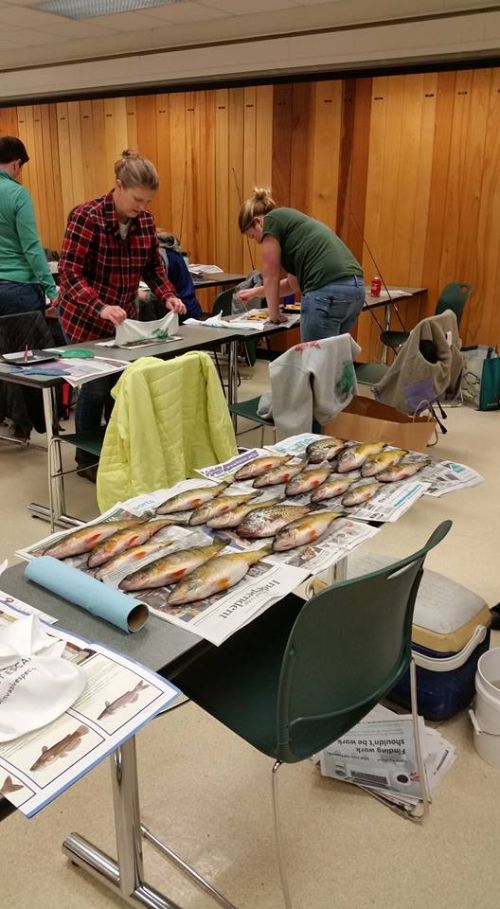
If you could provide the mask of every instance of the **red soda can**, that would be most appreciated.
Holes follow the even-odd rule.
[[[376,276],[372,279],[370,291],[371,296],[376,297],[380,296],[382,284],[381,278],[378,276]]]

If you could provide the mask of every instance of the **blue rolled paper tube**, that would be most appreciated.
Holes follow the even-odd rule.
[[[80,571],[50,556],[39,556],[26,565],[24,573],[27,578],[86,610],[93,615],[100,617],[126,632],[137,631],[144,625],[149,613],[146,605]]]

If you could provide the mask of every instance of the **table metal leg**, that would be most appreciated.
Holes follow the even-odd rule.
[[[228,346],[229,350],[228,355],[228,406],[237,402],[238,374],[238,340],[232,340]],[[236,432],[237,424],[237,415],[233,413],[232,418],[233,426]]]
[[[74,832],[63,841],[63,852],[76,864],[102,883],[131,906],[152,909],[182,909],[179,905],[169,899],[144,881],[135,738],[131,737],[112,755],[112,783],[117,855],[117,861]],[[222,895],[175,854],[171,853],[169,857],[194,881],[228,909],[236,909]],[[170,851],[147,830],[148,838],[166,854]]]

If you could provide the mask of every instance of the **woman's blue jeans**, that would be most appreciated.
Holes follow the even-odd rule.
[[[0,316],[18,314],[33,311],[39,311],[43,313],[45,309],[45,295],[41,285],[32,283],[24,283],[5,280],[0,280]]]
[[[117,375],[100,377],[84,384],[80,389],[75,414],[75,428],[77,433],[98,430],[102,423],[103,415],[106,423],[108,422],[114,403],[110,393],[117,380]],[[85,467],[95,463],[96,457],[83,449],[77,448],[76,453],[76,460],[79,466]]]
[[[304,294],[301,303],[301,340],[305,342],[330,337],[349,332],[353,326],[365,302],[365,288],[362,277],[350,276],[341,278],[318,289]]]

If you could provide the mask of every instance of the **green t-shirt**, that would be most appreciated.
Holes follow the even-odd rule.
[[[301,291],[305,293],[318,289],[333,281],[343,277],[356,275],[362,277],[362,270],[360,265],[343,242],[329,227],[297,210],[289,208],[276,208],[264,216],[263,236],[270,235],[277,239],[281,248],[281,264],[286,271],[297,278]]]
[[[0,280],[40,284],[48,297],[54,300],[57,296],[57,288],[50,271],[44,251],[39,240],[31,197],[27,189],[9,176],[6,171],[0,169]]]

